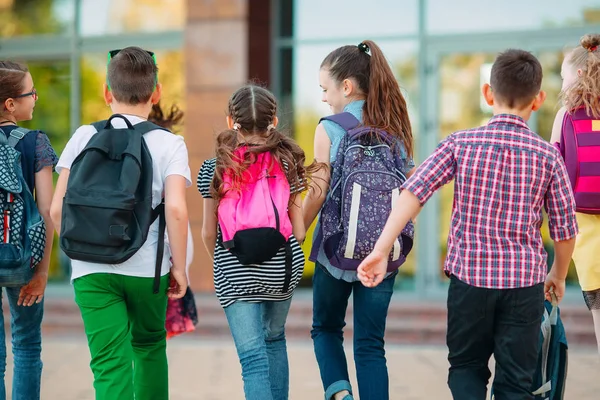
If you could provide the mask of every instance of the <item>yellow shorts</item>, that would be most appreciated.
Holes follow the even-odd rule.
[[[600,289],[600,215],[596,215],[577,213],[577,220],[579,227],[579,233],[576,239],[576,243],[573,257],[580,285],[583,291],[591,291]]]

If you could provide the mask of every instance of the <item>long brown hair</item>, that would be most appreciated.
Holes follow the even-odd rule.
[[[176,104],[172,104],[168,112],[164,112],[159,101],[157,104],[153,104],[150,114],[148,117],[148,121],[155,123],[155,124],[171,131],[173,131],[176,126],[180,125],[183,119],[184,113]]]
[[[365,94],[366,100],[363,110],[363,122],[365,126],[381,129],[400,138],[409,157],[413,155],[413,137],[411,124],[409,118],[406,100],[403,96],[397,81],[383,53],[377,44],[370,40],[365,40],[357,46],[349,45],[340,47],[329,54],[321,64],[321,68],[329,71],[332,78],[339,83],[351,78],[355,79],[361,92]]]
[[[10,61],[0,61],[0,102],[1,106],[0,113],[4,112],[4,104],[7,99],[16,97],[24,91],[23,82],[25,77],[28,72],[28,68],[25,66],[16,62]]]
[[[587,114],[596,118],[600,118],[600,34],[587,34],[581,38],[580,45],[574,49],[567,55],[566,60],[571,66],[577,70],[581,70],[581,74],[572,86],[566,89],[562,94],[563,101],[567,110],[572,111],[585,106]]]
[[[215,173],[210,189],[212,198],[218,203],[224,196],[223,177],[226,171],[232,172],[234,184],[233,190],[237,189],[235,183],[240,182],[244,171],[248,168],[259,153],[270,152],[279,163],[288,165],[285,171],[288,182],[295,187],[306,187],[306,178],[321,166],[315,163],[305,167],[305,154],[303,150],[295,141],[272,126],[277,113],[277,103],[273,94],[265,88],[255,85],[247,85],[234,92],[229,101],[227,114],[233,120],[236,129],[228,129],[218,134],[216,142],[216,166]],[[259,139],[254,145],[247,147],[244,160],[240,160],[233,154],[245,140]]]

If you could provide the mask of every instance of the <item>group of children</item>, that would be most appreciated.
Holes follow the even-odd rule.
[[[287,400],[290,380],[284,326],[294,291],[303,272],[304,256],[301,247],[307,228],[318,219],[311,257],[316,263],[313,285],[313,324],[311,333],[326,400],[353,400],[343,340],[346,310],[352,293],[354,324],[354,354],[360,399],[388,400],[389,384],[384,345],[385,325],[397,270],[412,247],[414,218],[437,189],[454,179],[454,200],[445,271],[449,278],[448,308],[449,387],[455,399],[485,399],[490,372],[487,364],[492,353],[496,361],[494,389],[496,399],[532,399],[532,381],[537,362],[540,325],[546,296],[564,297],[566,273],[573,254],[584,295],[600,338],[600,262],[591,254],[600,235],[600,124],[600,35],[586,35],[579,46],[566,55],[563,65],[563,107],[558,113],[550,145],[527,127],[527,119],[544,104],[541,65],[532,54],[516,49],[500,53],[482,93],[495,114],[486,126],[452,133],[418,169],[413,160],[413,138],[405,98],[380,48],[370,40],[331,51],[321,65],[319,83],[333,115],[322,120],[315,129],[314,162],[307,166],[303,149],[278,129],[277,101],[267,89],[249,84],[232,93],[227,110],[227,128],[216,137],[215,158],[203,162],[196,183],[204,201],[202,239],[214,262],[215,292],[226,314],[242,368],[246,400]],[[72,257],[72,280],[89,344],[96,400],[169,399],[165,325],[168,299],[182,299],[187,292],[187,270],[190,254],[186,191],[192,181],[184,139],[167,131],[173,121],[156,114],[161,91],[154,54],[136,47],[110,52],[103,98],[114,114],[109,121],[79,127],[58,159],[42,131],[27,132],[16,145],[24,179],[35,198],[46,227],[44,252],[28,282],[5,287],[11,308],[14,361],[13,399],[40,399],[42,304],[54,229],[59,233],[62,249]],[[0,130],[10,140],[19,122],[31,119],[37,96],[30,73],[21,64],[0,61],[0,96],[3,106]],[[548,273],[540,230],[545,209],[555,249],[554,264]],[[107,180],[84,168],[86,157],[127,171],[131,174],[116,174]],[[130,198],[124,195],[134,172],[141,171]],[[0,364],[4,373],[6,350],[0,337]],[[53,190],[52,167],[60,174]],[[4,379],[0,379],[0,399],[5,398]],[[153,215],[140,215],[142,202]],[[143,236],[134,252],[128,246],[138,239]],[[132,253],[115,259],[122,248]],[[154,125],[146,122],[154,107]],[[104,189],[114,181],[113,193]]]

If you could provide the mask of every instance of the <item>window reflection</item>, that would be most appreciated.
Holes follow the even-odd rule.
[[[426,0],[427,8],[427,29],[429,33],[454,33],[496,31],[519,30],[534,30],[544,28],[581,26],[585,24],[600,23],[600,6],[597,0],[571,0],[568,4],[561,0],[505,0],[501,2],[494,0],[455,0],[451,1],[443,0]]]
[[[185,27],[186,7],[186,0],[81,0],[81,12],[80,29],[83,36],[96,36],[100,35],[139,32],[151,32],[175,30],[181,30]]]
[[[68,33],[70,25],[74,17],[74,0],[2,0],[0,3],[0,37],[5,37],[28,36],[36,34],[61,34]]]

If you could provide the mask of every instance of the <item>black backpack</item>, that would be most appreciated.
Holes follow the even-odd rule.
[[[73,161],[63,203],[60,242],[60,247],[70,259],[106,264],[120,264],[132,257],[145,243],[151,224],[159,217],[157,256],[155,267],[154,293],[158,293],[161,268],[164,250],[165,219],[164,202],[152,209],[152,183],[153,179],[152,158],[143,137],[145,133],[158,129],[167,130],[147,121],[134,125],[123,115],[115,114],[107,120],[92,124],[97,130],[81,153]],[[120,129],[112,127],[111,122],[115,118],[122,118],[128,126]]]

